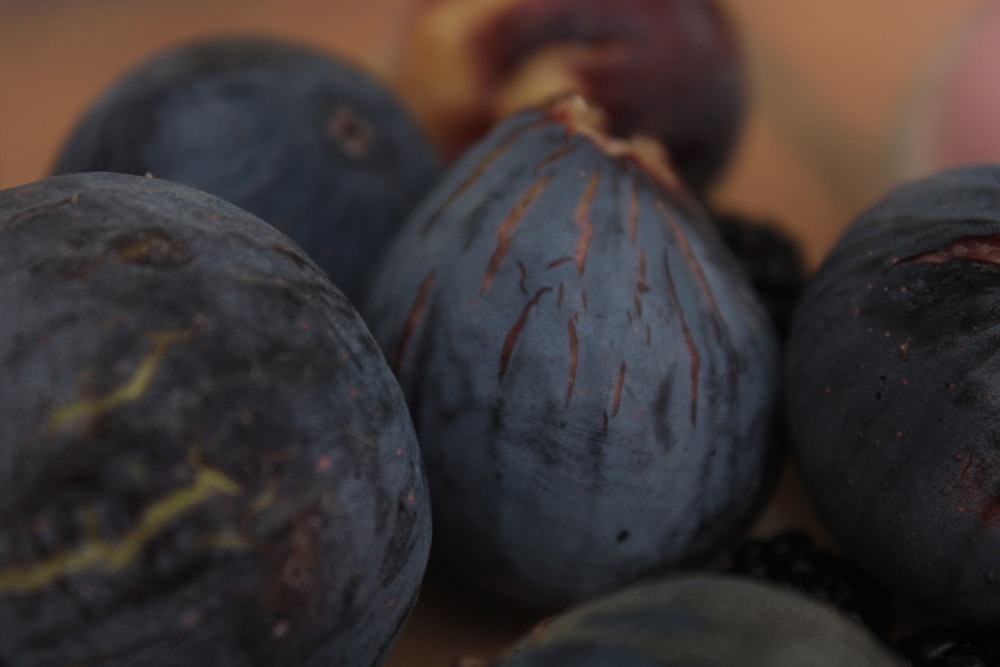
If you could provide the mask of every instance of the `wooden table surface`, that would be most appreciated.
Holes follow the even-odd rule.
[[[750,116],[731,168],[713,195],[719,203],[777,221],[801,241],[809,264],[815,266],[849,220],[904,175],[914,175],[922,165],[905,164],[903,142],[912,141],[912,112],[928,70],[987,0],[724,0],[743,38],[749,63],[753,96]],[[83,107],[126,68],[158,49],[177,40],[221,32],[257,32],[291,37],[350,55],[378,70],[404,24],[408,0],[284,0],[174,0],[168,3],[133,0],[0,0],[0,188],[44,177],[58,145]],[[432,570],[415,613],[387,664],[391,667],[450,667],[462,655],[488,657],[525,631],[536,619],[465,590]],[[793,471],[787,469],[777,496],[755,530],[763,535],[789,524],[815,524]]]

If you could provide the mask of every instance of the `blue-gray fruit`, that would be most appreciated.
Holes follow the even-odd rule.
[[[0,387],[0,664],[21,667],[98,664],[107,667],[258,666],[371,667],[382,662],[407,619],[423,574],[431,541],[428,495],[417,443],[401,391],[374,340],[348,301],[295,244],[263,221],[213,196],[171,182],[119,174],[62,175],[0,192],[0,353],[5,375]]]
[[[234,37],[202,39],[159,52],[118,79],[82,116],[60,150],[53,173],[101,170],[154,176],[184,183],[221,197],[264,219],[294,239],[353,302],[360,295],[373,265],[389,237],[441,173],[436,151],[394,95],[368,72],[343,57],[277,39]]]
[[[409,402],[428,469],[439,552],[479,584],[526,604],[554,608],[599,593],[652,572],[704,561],[740,535],[769,491],[777,451],[771,429],[779,377],[777,345],[768,317],[705,215],[677,186],[669,169],[642,155],[641,144],[629,145],[603,137],[579,97],[513,115],[461,160],[415,212],[390,247],[362,311],[399,378]]]
[[[639,584],[580,605],[544,623],[504,654],[492,667],[730,667],[901,667],[902,661],[862,626],[839,614],[833,607],[787,589],[735,577],[704,574],[686,576]]]
[[[824,523],[846,552],[862,567],[896,593],[935,610],[994,627],[1000,622],[1000,271],[1000,165],[980,165],[951,170],[898,187],[849,225],[808,285],[792,327],[787,354],[787,408],[793,450],[807,488]]]

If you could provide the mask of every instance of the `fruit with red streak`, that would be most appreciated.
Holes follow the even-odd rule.
[[[740,44],[730,19],[715,0],[427,0],[421,4],[393,64],[393,84],[448,155],[454,157],[485,133],[493,124],[510,113],[568,91],[579,92],[609,113],[611,133],[619,137],[643,133],[664,142],[683,180],[695,191],[704,191],[720,174],[739,134],[746,107],[746,80]]]
[[[851,559],[894,593],[940,613],[994,627],[1000,622],[1000,376],[1000,165],[981,165],[951,170],[897,187],[850,225],[807,286],[792,326],[787,352],[787,408],[793,450],[805,484],[826,527]]]
[[[655,572],[707,561],[739,537],[772,488],[777,452],[772,427],[779,372],[776,337],[766,313],[706,214],[678,185],[653,144],[609,139],[595,110],[573,97],[513,115],[465,155],[414,213],[390,247],[361,310],[396,371],[410,404],[428,471],[435,515],[435,544],[441,554],[479,584],[526,604],[552,608],[579,600]]]

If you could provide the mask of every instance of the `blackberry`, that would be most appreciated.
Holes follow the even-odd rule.
[[[892,647],[906,660],[906,667],[995,667],[1000,665],[1000,639],[996,632],[990,633],[976,628],[938,624],[926,627],[895,642]]]
[[[729,572],[782,584],[836,605],[841,612],[863,624],[880,637],[887,637],[896,623],[896,614],[892,600],[888,593],[861,571],[850,561],[832,551],[818,548],[808,534],[801,530],[790,529],[769,539],[751,539],[737,546],[733,553]]]
[[[725,243],[738,260],[775,324],[780,337],[784,339],[788,333],[794,312],[806,282],[806,274],[799,244],[788,234],[772,223],[753,219],[737,213],[716,211],[712,217]]]

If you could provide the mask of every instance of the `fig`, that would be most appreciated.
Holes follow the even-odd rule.
[[[417,443],[401,390],[369,332],[350,303],[298,246],[263,221],[215,196],[160,179],[97,172],[53,177],[0,192],[0,352],[5,378],[0,390],[0,665],[179,666],[329,665],[371,667],[381,663],[409,615],[429,556],[429,497]]]
[[[284,40],[251,36],[209,37],[161,50],[120,77],[85,111],[60,148],[52,170],[55,174],[100,170],[153,176],[180,182],[221,197],[268,221],[296,241],[352,301],[359,299],[371,267],[387,239],[440,174],[440,160],[430,141],[391,91],[366,70],[345,57]]]
[[[680,667],[832,667],[837,666],[900,667],[900,661],[888,648],[860,626],[841,616],[834,608],[793,591],[734,576],[698,574],[645,582],[579,605],[539,626],[494,662],[492,667]]]
[[[949,170],[896,187],[849,225],[808,284],[792,325],[786,359],[787,410],[792,452],[822,521],[845,552],[874,578],[903,598],[937,612],[995,628],[1000,621],[1000,494],[1000,447],[997,436],[1000,419],[1000,358],[998,340],[1000,277],[997,261],[1000,226],[1000,165],[980,165]]]
[[[716,0],[420,0],[390,67],[390,80],[448,157],[453,159],[486,134],[492,125],[521,108],[539,104],[556,95],[576,91],[602,107],[609,116],[610,132],[618,137],[644,133],[664,143],[681,178],[693,191],[704,192],[720,175],[740,134],[748,104],[748,86],[742,49],[732,20]]]
[[[510,116],[456,164],[409,218],[389,247],[361,311],[397,374],[409,404],[428,471],[434,510],[436,551],[459,572],[486,589],[533,608],[557,608],[656,572],[706,562],[739,537],[769,494],[779,458],[774,423],[780,368],[775,332],[752,287],[701,207],[680,186],[652,142],[616,140],[608,135],[599,110],[575,95]]]

